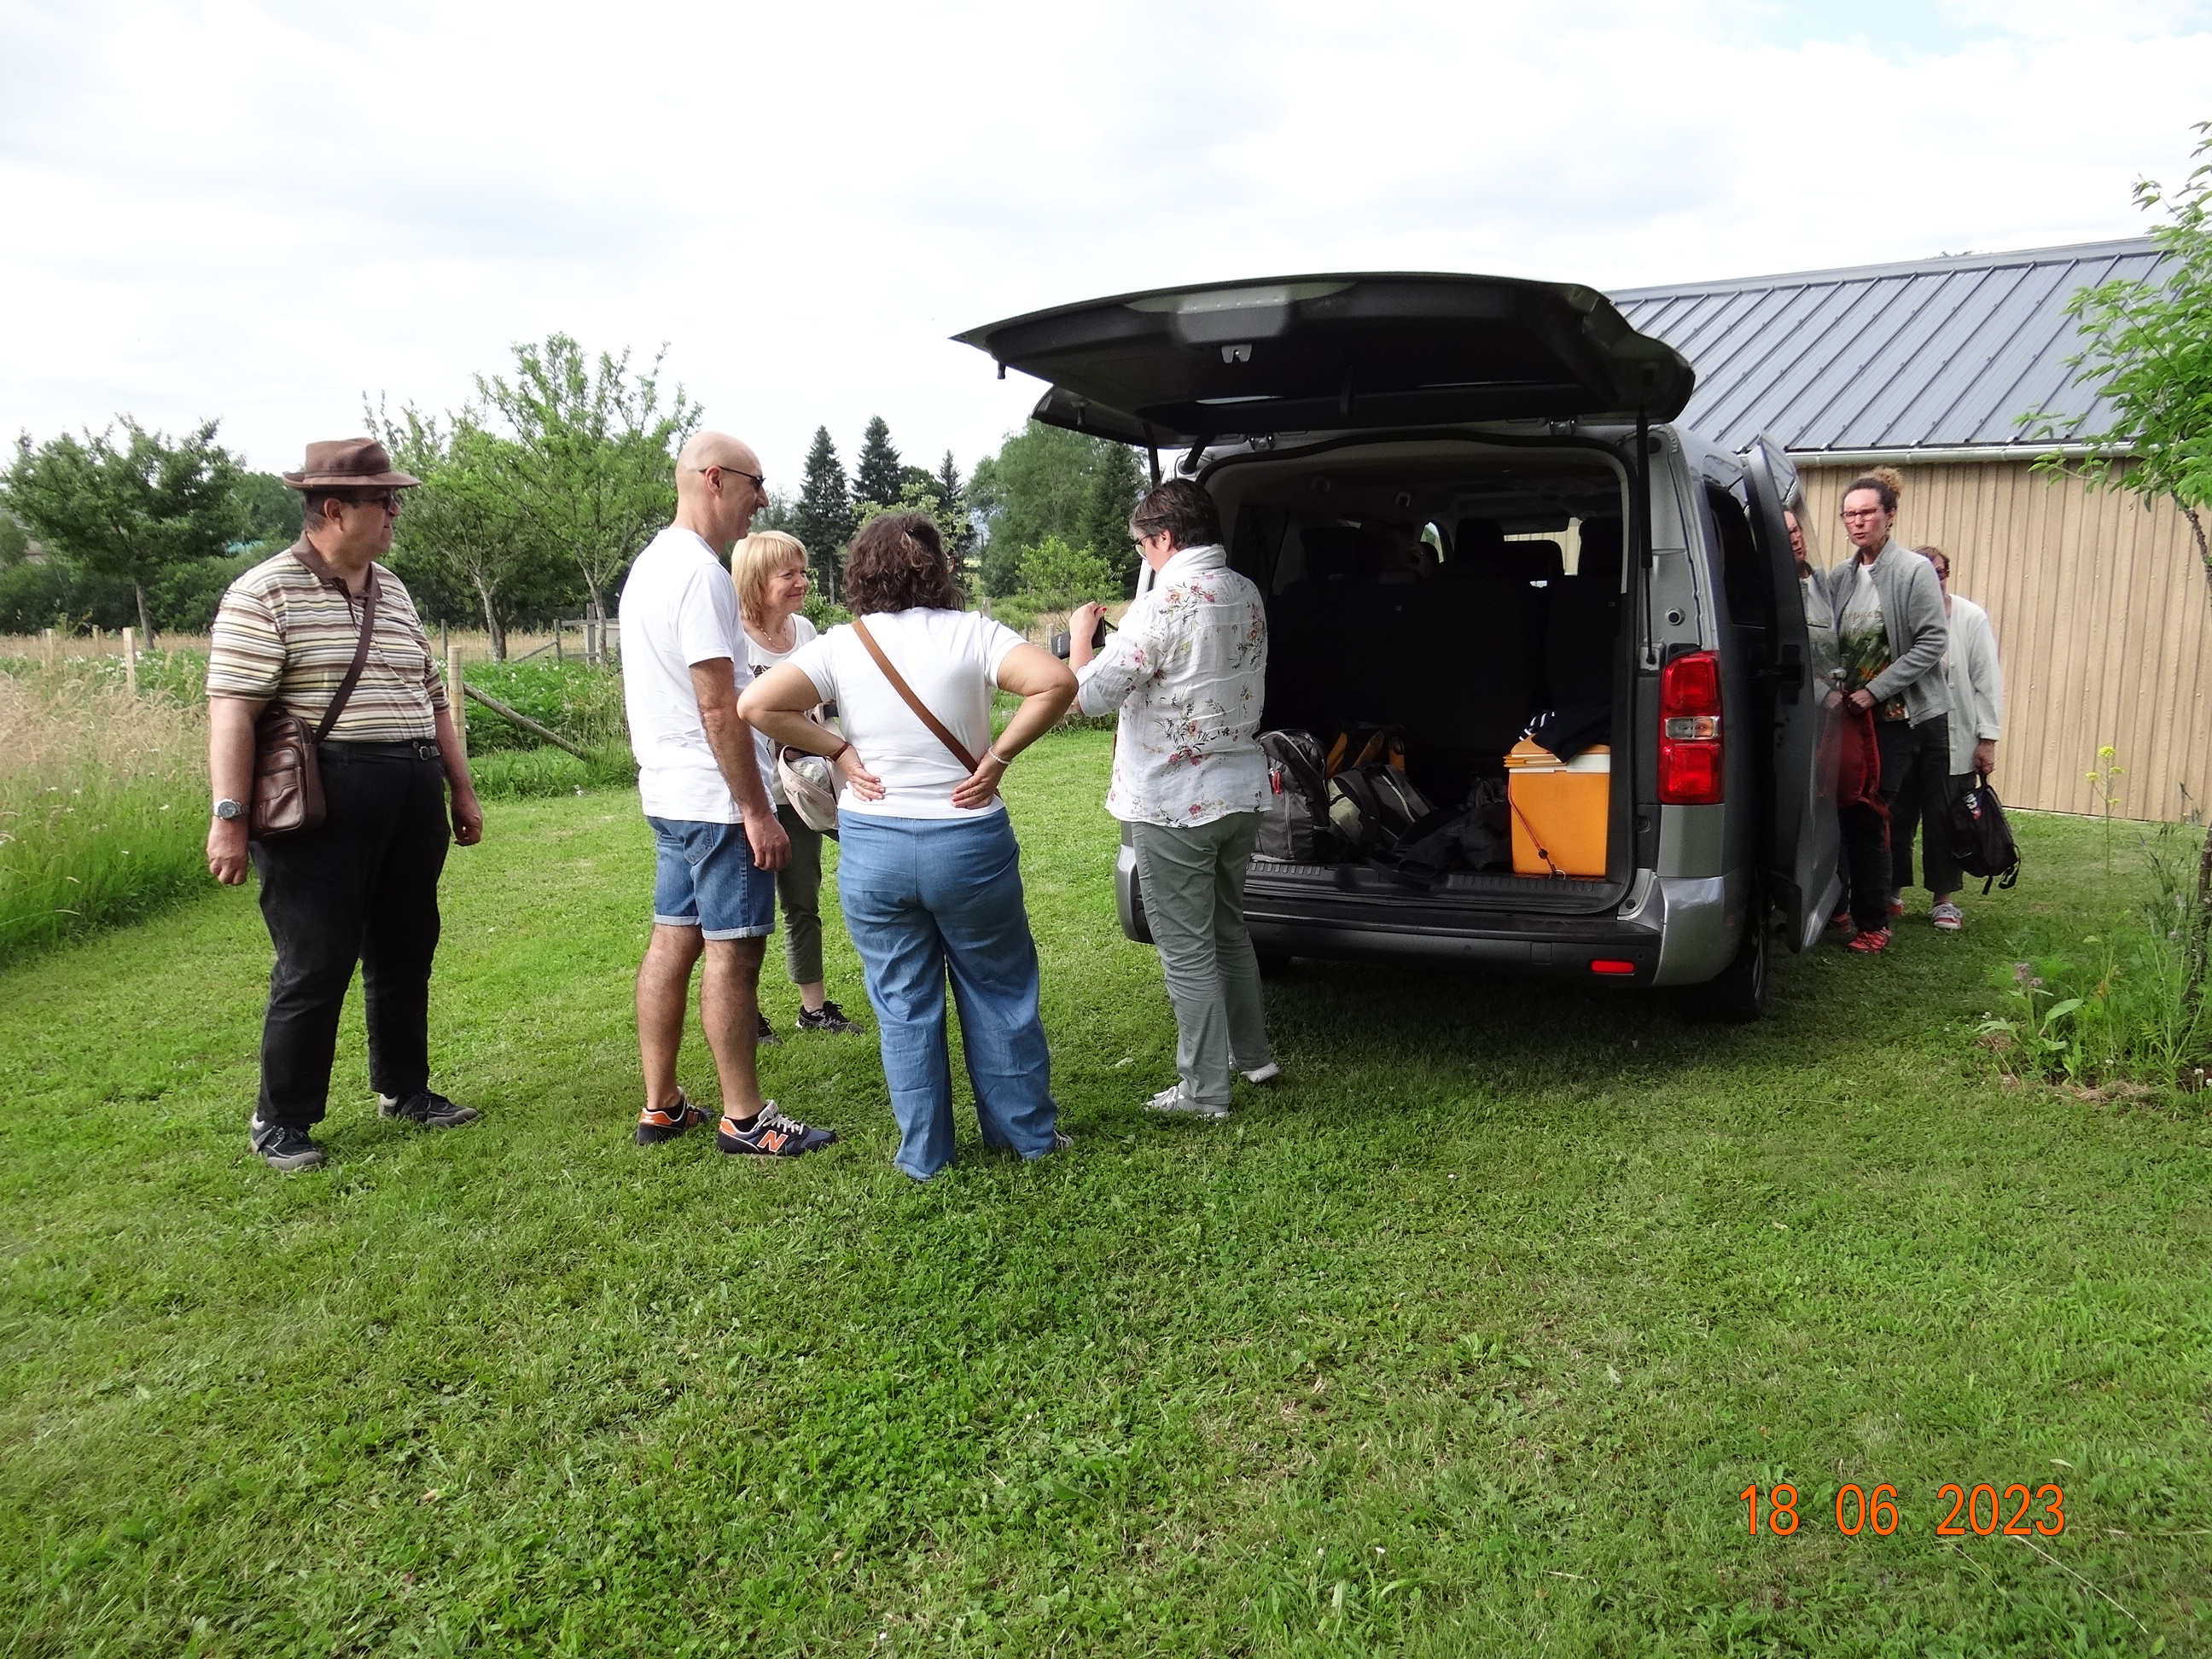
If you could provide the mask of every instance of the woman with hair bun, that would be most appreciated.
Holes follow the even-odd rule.
[[[872,520],[854,539],[847,564],[847,601],[855,617],[802,647],[745,690],[741,716],[775,742],[830,757],[841,774],[839,890],[848,929],[862,959],[901,1142],[894,1164],[917,1182],[930,1179],[953,1159],[954,1130],[945,1013],[947,970],[960,1012],[966,1061],[985,1144],[1035,1160],[1071,1144],[1058,1130],[1039,1003],[1039,961],[1025,910],[1016,838],[998,788],[1011,762],[1064,714],[1078,688],[1071,670],[1002,624],[961,607],[939,530],[926,514],[895,512]],[[994,685],[1023,699],[1004,733],[991,738],[991,692]],[[837,703],[843,736],[807,720],[805,711],[827,700]]]

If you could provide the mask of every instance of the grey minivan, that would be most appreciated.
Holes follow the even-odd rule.
[[[1382,273],[1297,276],[1164,289],[1072,304],[977,328],[957,337],[1049,386],[1035,413],[1043,422],[1139,447],[1205,486],[1218,502],[1233,562],[1265,594],[1271,627],[1265,727],[1318,732],[1385,726],[1402,733],[1406,776],[1432,802],[1455,801],[1504,771],[1508,753],[1540,712],[1574,708],[1610,739],[1603,866],[1570,876],[1458,868],[1421,884],[1355,859],[1310,864],[1255,858],[1249,876],[1247,919],[1261,955],[1443,960],[1642,985],[1693,987],[1713,1014],[1749,1019],[1765,1007],[1771,938],[1801,951],[1816,940],[1839,895],[1832,697],[1815,665],[1783,511],[1802,499],[1787,455],[1765,438],[1730,454],[1674,424],[1695,384],[1691,365],[1668,344],[1635,331],[1603,295],[1579,286],[1465,275]],[[1116,871],[1122,927],[1147,939],[1134,865],[1126,844]]]

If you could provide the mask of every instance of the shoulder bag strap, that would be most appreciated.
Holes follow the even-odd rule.
[[[978,768],[980,761],[962,745],[951,731],[924,705],[872,635],[862,618],[855,617],[850,625],[883,674],[915,715],[972,775]]]
[[[317,744],[325,740],[356,687],[363,672],[371,645],[379,587],[375,566],[370,565],[363,594],[360,631],[353,659],[314,732],[313,740]]]

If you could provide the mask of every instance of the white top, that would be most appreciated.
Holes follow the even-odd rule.
[[[2001,739],[2003,691],[2002,670],[1996,643],[1985,610],[1976,602],[1954,594],[1950,598],[1949,643],[1942,665],[1950,699],[1951,774],[1960,776],[1972,771],[1973,749],[1978,738]]]
[[[738,691],[750,682],[736,597],[728,574],[707,543],[692,531],[672,526],[659,533],[631,566],[619,603],[625,708],[643,810],[648,816],[684,821],[732,823],[740,821],[738,807],[708,742],[690,672],[691,665],[720,658],[729,659]]]
[[[1087,714],[1121,714],[1106,807],[1119,820],[1165,825],[1199,826],[1231,813],[1260,811],[1268,789],[1267,760],[1256,740],[1264,698],[1267,641],[1264,605],[1256,586],[1229,568],[1226,549],[1216,544],[1177,550],[1158,572],[1152,586],[1133,603],[1103,651],[1080,674],[1079,707]]]
[[[801,647],[819,635],[815,625],[803,614],[794,613],[791,618],[794,642],[790,650],[777,653],[763,645],[748,632],[744,634],[751,677],[757,679],[785,661]],[[775,744],[763,733],[754,732],[764,782],[773,805],[780,808],[787,804],[775,767]]]
[[[980,810],[955,807],[950,797],[969,774],[946,746],[915,716],[848,625],[840,625],[791,653],[787,662],[806,674],[823,699],[837,702],[840,727],[866,768],[882,781],[886,793],[881,801],[861,801],[847,785],[840,795],[839,811],[893,817],[940,819],[976,817],[1005,810],[997,798]],[[991,693],[1005,657],[1024,641],[1009,628],[976,612],[919,608],[865,617],[869,632],[924,705],[978,758],[991,741]]]

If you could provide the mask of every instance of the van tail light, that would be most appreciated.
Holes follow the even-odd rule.
[[[1630,960],[1598,958],[1591,960],[1589,966],[1591,972],[1602,975],[1629,976],[1635,973],[1635,963]]]
[[[1677,656],[1662,666],[1660,685],[1660,735],[1657,772],[1658,798],[1662,804],[1687,805],[1718,804],[1724,800],[1724,750],[1722,729],[1722,694],[1720,665],[1714,653],[1700,652]]]

